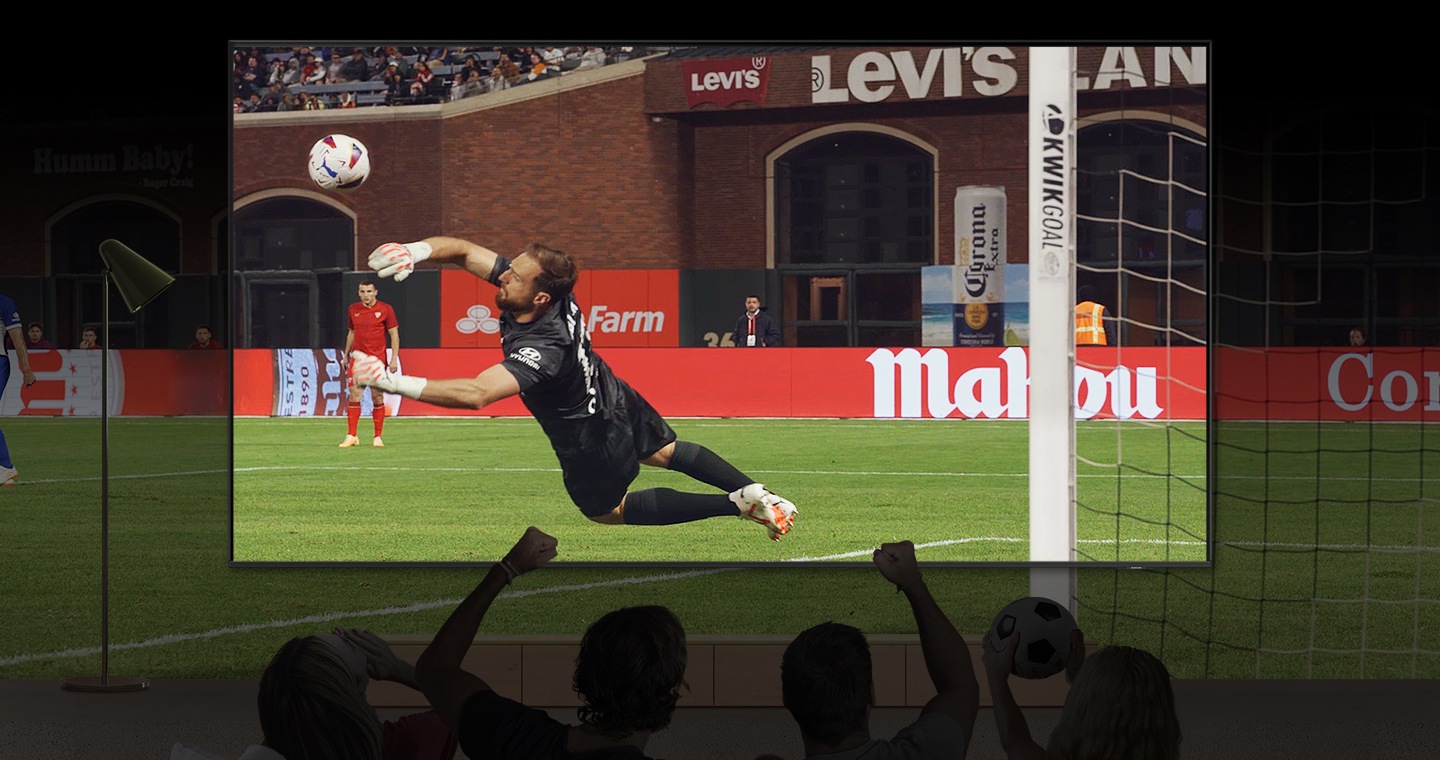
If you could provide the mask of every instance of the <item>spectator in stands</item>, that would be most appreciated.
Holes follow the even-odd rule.
[[[347,81],[344,72],[344,61],[339,51],[335,50],[330,53],[330,59],[326,69],[326,83],[339,83]]]
[[[269,86],[282,85],[285,71],[285,62],[276,58],[268,63],[268,70],[264,82],[264,86]]]
[[[287,111],[294,111],[303,109],[301,101],[297,99],[295,94],[287,91],[282,94],[278,105],[272,109],[262,108],[262,110]],[[302,92],[302,96],[306,94]]]
[[[322,98],[308,92],[301,92],[301,106],[303,110],[323,110],[328,108],[328,103]]]
[[[462,77],[458,80],[463,83],[471,80],[471,72],[477,72],[482,78],[486,73],[483,68],[480,66],[476,57],[472,55],[465,58],[460,67],[456,72]]]
[[[669,725],[684,682],[687,653],[684,628],[671,611],[661,606],[628,607],[612,611],[591,624],[582,637],[573,675],[573,686],[583,705],[576,711],[581,725],[565,725],[542,711],[497,694],[484,679],[461,668],[462,662],[488,609],[509,582],[544,565],[557,554],[557,540],[531,526],[502,560],[490,568],[478,585],[450,616],[415,664],[421,690],[457,739],[466,757],[495,759],[580,757],[644,759],[643,751],[650,735]]]
[[[538,49],[542,61],[550,68],[558,71],[565,57],[564,51],[558,47],[553,45],[548,45]]]
[[[525,77],[527,81],[535,81],[546,76],[549,71],[549,67],[543,60],[540,53],[531,53],[529,59],[529,71]]]
[[[428,94],[430,86],[435,80],[435,75],[426,62],[421,61],[416,64],[414,77],[410,84],[409,91],[411,95],[418,98],[422,98]]]
[[[364,696],[370,679],[393,681],[416,689],[413,665],[396,657],[386,642],[368,630],[336,628],[331,633],[292,638],[277,651],[262,675],[257,703],[264,743],[247,748],[241,760],[337,760],[353,758],[368,760],[452,760],[459,744],[433,710],[411,714],[394,721],[382,721]],[[214,755],[178,742],[172,747],[171,760],[212,760]]]
[[[189,345],[189,349],[223,349],[219,342],[213,338],[213,334],[209,325],[203,323],[196,326],[195,331],[195,341]]]
[[[576,69],[583,69],[596,68],[604,65],[606,61],[606,57],[603,49],[597,46],[589,46],[579,55],[580,61]]]
[[[263,88],[266,82],[264,68],[260,66],[256,58],[252,56],[247,58],[246,64],[237,70],[235,76],[235,94],[248,100],[251,94],[258,88]]]
[[[342,67],[344,77],[346,81],[361,82],[370,80],[371,76],[368,62],[365,57],[364,51],[359,48],[354,48],[350,57]]]
[[[247,113],[249,110],[247,101],[238,94],[234,96],[233,103],[233,112],[237,114],[243,113]]]
[[[524,73],[516,62],[508,56],[502,55],[492,69],[492,82],[496,72],[499,72],[499,76],[505,80],[505,86],[492,86],[492,91],[499,89],[505,89],[520,83],[524,77]]]
[[[289,95],[280,83],[275,83],[270,85],[260,99],[261,106],[268,110],[277,110],[282,101],[285,96]]]
[[[422,52],[418,60],[427,62],[430,67],[442,66],[447,65],[450,52],[446,47],[432,47],[427,50]]]
[[[96,349],[101,348],[96,331],[93,327],[86,327],[82,329],[81,338],[77,348],[82,349]]]
[[[505,79],[505,72],[501,70],[500,63],[496,63],[485,78],[485,92],[497,92],[506,89],[510,86],[510,79]]]
[[[480,69],[471,69],[468,73],[466,81],[461,84],[462,89],[462,93],[460,97],[468,97],[475,94],[479,94],[483,92],[485,87],[485,80]]]
[[[335,107],[338,108],[356,108],[357,104],[353,93],[347,91],[340,94],[339,99]]]
[[[381,81],[385,82],[387,86],[387,99],[393,99],[398,98],[408,93],[408,89],[406,81],[404,77],[400,72],[396,63],[390,62],[381,76]]]
[[[1001,744],[1010,758],[1077,760],[1081,758],[1145,758],[1149,760],[1177,760],[1182,737],[1169,673],[1164,664],[1145,650],[1119,645],[1106,646],[1087,659],[1080,630],[1072,630],[1070,654],[1067,658],[1065,676],[1070,685],[1058,723],[1051,732],[1047,746],[1042,748],[1034,739],[1009,687],[1019,637],[1012,635],[1005,646],[998,648],[988,632],[982,640],[982,652]]]
[[[326,67],[319,61],[315,57],[312,53],[306,53],[306,60],[302,69],[302,81],[306,84],[320,84],[324,82],[327,75]]]
[[[884,543],[872,555],[880,574],[907,597],[918,628],[922,656],[937,693],[922,709],[917,719],[888,740],[870,738],[869,719],[874,700],[871,652],[863,633],[848,625],[828,621],[806,630],[793,640],[783,654],[781,664],[782,703],[798,724],[806,757],[861,758],[964,758],[979,708],[979,688],[968,647],[930,593],[917,564],[913,542]]]
[[[302,73],[298,59],[290,58],[287,63],[281,78],[281,83],[287,87],[291,85],[300,84]]]
[[[1352,347],[1364,347],[1366,344],[1366,338],[1362,328],[1357,326],[1351,328],[1348,334],[1349,345]]]
[[[43,325],[37,321],[32,321],[27,325],[26,344],[27,349],[31,351],[38,350],[52,350],[56,347],[44,337]]]

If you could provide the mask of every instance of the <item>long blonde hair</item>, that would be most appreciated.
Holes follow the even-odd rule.
[[[1047,749],[1048,760],[1177,760],[1181,735],[1169,673],[1164,664],[1149,652],[1128,646],[1108,646],[1087,657],[1068,694],[1058,722],[1051,734]]]
[[[294,637],[278,650],[262,675],[258,697],[259,716],[265,745],[291,760],[380,760],[382,749],[382,727],[378,716],[361,694],[354,674],[331,645],[316,636]]]

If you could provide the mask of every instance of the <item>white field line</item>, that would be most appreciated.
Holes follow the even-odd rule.
[[[223,627],[195,633],[170,634],[139,641],[110,644],[111,651],[147,648],[258,631],[302,625],[319,625],[347,619],[406,614],[459,605],[461,598],[414,603],[410,605],[357,611],[320,613],[302,617]],[[660,582],[744,570],[738,567],[722,567],[653,575],[635,576],[583,584],[557,585],[528,590],[509,591],[499,595],[497,599],[517,599],[545,594],[592,590],[597,588]],[[0,659],[0,668],[34,661],[88,656],[100,653],[100,647],[83,647],[51,652],[18,655]],[[872,553],[873,548],[864,551],[809,558],[793,558],[791,562],[835,560]],[[966,542],[967,539],[917,544],[916,549]]]
[[[446,599],[378,609],[322,613],[302,617],[223,627],[195,633],[170,634],[140,641],[111,644],[110,650],[141,649],[265,630],[305,625],[318,626],[346,619],[401,615],[458,605],[461,599]],[[722,567],[615,579],[583,584],[560,585],[501,593],[499,599],[517,599],[546,594],[590,590],[598,588],[661,582],[746,570],[738,567]],[[1440,547],[1384,546],[1369,546],[1361,544],[1339,544],[1319,545],[1273,542],[1222,542],[1226,546],[1243,546],[1324,550],[1342,550],[1393,552],[1440,553]],[[100,653],[100,647],[84,647],[51,652],[18,655],[0,659],[0,668],[35,661],[89,656]],[[916,545],[916,550],[970,543],[1023,543],[1025,539],[1010,537],[973,537],[921,543]],[[785,562],[815,562],[841,560],[869,555],[875,550],[867,549],[815,557],[790,558]],[[1117,543],[1166,544],[1181,546],[1202,546],[1204,542],[1155,539],[1123,539]],[[1115,545],[1113,540],[1082,539],[1077,543]],[[1421,599],[1428,604],[1438,600]],[[1337,602],[1350,600],[1327,600]]]
[[[516,468],[476,466],[460,467],[368,466],[337,465],[333,466],[275,465],[203,470],[110,475],[111,480],[177,477],[227,473],[246,474],[279,471],[325,471],[384,472],[395,471],[418,472],[560,472],[559,467]],[[750,472],[769,475],[903,477],[980,478],[1029,478],[1029,473],[968,472],[946,471],[788,470],[760,469]],[[1382,478],[1377,477],[1250,475],[1224,475],[1223,480],[1251,480],[1272,481],[1388,483],[1425,482],[1433,478],[1415,477]],[[1171,478],[1179,480],[1201,480],[1207,476],[1200,474],[1122,472],[1119,477],[1146,479]],[[40,479],[20,479],[18,486],[66,483],[95,482],[101,480],[100,476]],[[1117,476],[1113,473],[1078,473],[1076,477],[1110,479]]]

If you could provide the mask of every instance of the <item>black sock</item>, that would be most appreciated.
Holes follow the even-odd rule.
[[[624,523],[632,525],[664,525],[684,523],[719,516],[737,517],[739,508],[724,494],[700,494],[681,492],[666,488],[653,488],[628,493],[625,498]]]
[[[744,474],[728,462],[704,446],[686,441],[676,441],[674,450],[668,469],[680,472],[709,485],[722,489],[728,493],[742,488],[755,481]]]

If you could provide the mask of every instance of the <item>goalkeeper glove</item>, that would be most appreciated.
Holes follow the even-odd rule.
[[[418,400],[428,382],[425,378],[407,376],[389,372],[384,362],[377,357],[356,351],[351,354],[351,375],[356,385],[363,387],[374,387],[386,392],[395,393],[409,398]]]
[[[368,265],[383,278],[392,278],[397,282],[402,282],[414,269],[414,265],[429,258],[433,248],[427,243],[421,241],[404,244],[392,242],[383,244],[375,249],[368,258]]]

